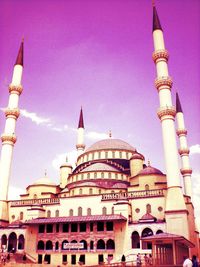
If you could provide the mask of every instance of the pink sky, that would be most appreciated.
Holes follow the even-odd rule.
[[[76,141],[76,130],[81,104],[83,108],[85,127],[87,136],[85,141],[87,146],[103,138],[111,130],[114,138],[120,138],[134,146],[145,156],[146,160],[150,159],[152,165],[165,172],[161,132],[161,126],[156,114],[159,105],[158,94],[154,86],[155,72],[155,67],[151,57],[153,51],[152,30],[152,8],[150,0],[45,0],[41,1],[31,0],[0,0],[0,29],[1,43],[0,56],[1,60],[0,69],[0,84],[1,90],[0,107],[6,107],[8,102],[8,93],[7,86],[11,81],[13,67],[20,44],[23,35],[25,39],[25,46],[23,84],[24,90],[20,98],[19,107],[24,110],[17,122],[16,134],[18,138],[14,151],[11,180],[11,185],[18,188],[24,188],[45,174],[45,168],[50,179],[59,184],[59,170],[54,168],[52,162],[57,162],[59,157],[64,158],[67,154],[75,149]],[[178,91],[184,112],[186,125],[188,130],[188,142],[192,150],[191,161],[194,172],[193,182],[196,188],[200,187],[200,144],[200,119],[200,53],[199,49],[200,37],[200,0],[165,0],[156,2],[157,10],[163,27],[166,47],[170,53],[169,72],[174,81],[172,93],[174,102],[175,91]],[[3,133],[5,122],[4,114],[0,112],[0,132]],[[34,117],[29,113],[36,113],[35,122],[25,116]],[[37,124],[39,118],[43,119]]]

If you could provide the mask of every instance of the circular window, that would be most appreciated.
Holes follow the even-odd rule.
[[[158,207],[158,211],[161,211],[159,212],[163,211],[163,209],[160,205],[160,207]]]
[[[140,209],[138,208],[134,210],[136,211],[134,212],[139,213],[140,211]]]

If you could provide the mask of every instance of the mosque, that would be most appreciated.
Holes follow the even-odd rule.
[[[160,105],[157,114],[161,122],[164,150],[164,159],[166,167],[166,175],[158,169],[146,163],[144,155],[131,145],[122,140],[110,138],[101,140],[86,148],[84,142],[84,125],[83,112],[81,108],[78,126],[77,151],[78,155],[75,169],[67,162],[60,166],[60,179],[59,184],[52,183],[46,176],[27,186],[26,194],[20,195],[20,200],[8,201],[7,197],[13,150],[16,141],[15,128],[20,112],[18,106],[19,98],[22,91],[21,83],[23,68],[23,43],[22,41],[14,68],[12,81],[9,87],[9,102],[5,112],[6,121],[5,130],[1,137],[2,142],[1,153],[0,178],[0,243],[1,253],[7,253],[11,251],[17,253],[26,253],[27,258],[34,263],[71,266],[87,265],[88,266],[119,262],[124,254],[126,261],[133,261],[138,252],[142,255],[151,254],[154,266],[167,265],[174,266],[182,263],[184,255],[199,255],[199,234],[195,227],[194,210],[192,202],[191,169],[189,159],[189,151],[187,143],[187,136],[181,104],[177,94],[176,107],[173,106],[171,94],[172,80],[168,73],[168,62],[169,54],[165,47],[162,27],[155,6],[153,6],[153,39],[154,45],[153,60],[155,64],[157,76],[155,84],[159,97]],[[178,158],[180,154],[182,165],[179,170]]]

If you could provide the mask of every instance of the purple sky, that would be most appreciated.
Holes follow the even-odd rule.
[[[50,179],[58,183],[59,179],[59,171],[54,168],[60,158],[64,159],[65,155],[75,149],[77,124],[81,105],[83,106],[84,118],[87,137],[85,141],[87,146],[103,138],[111,130],[114,138],[120,138],[134,146],[145,156],[146,160],[150,159],[152,165],[165,172],[161,132],[161,126],[156,114],[159,103],[157,91],[154,86],[155,68],[152,58],[153,47],[152,34],[152,8],[150,0],[48,0],[39,1],[33,0],[0,0],[0,33],[1,39],[0,60],[0,86],[1,90],[0,107],[6,107],[8,102],[8,93],[7,86],[11,81],[13,69],[22,36],[25,36],[25,47],[23,83],[24,90],[19,101],[20,108],[24,110],[17,122],[16,134],[18,139],[14,149],[14,159],[12,167],[11,185],[18,188],[23,188],[37,179],[43,177],[46,169]],[[200,52],[199,48],[200,38],[200,0],[165,0],[156,2],[157,10],[163,27],[166,47],[170,53],[169,72],[174,81],[172,93],[174,102],[175,90],[178,90],[185,116],[185,120],[188,131],[188,142],[192,152],[191,161],[194,172],[194,183],[200,187],[200,169],[199,165],[200,151],[200,125],[199,121],[200,113]],[[3,133],[5,122],[4,114],[0,111],[0,132]],[[31,113],[35,113],[35,122],[25,116],[34,117]]]

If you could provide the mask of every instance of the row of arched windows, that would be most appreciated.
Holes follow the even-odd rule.
[[[132,237],[131,235],[132,243],[132,248],[140,248],[140,236],[138,232],[137,231],[133,231],[135,232],[132,232]],[[142,237],[144,237],[153,235],[153,231],[149,228],[146,228],[142,231],[141,236]],[[148,247],[143,247],[143,249],[151,249],[151,244],[146,244],[144,245]],[[163,231],[162,230],[158,230],[157,229],[156,234],[163,233]]]
[[[115,244],[114,240],[110,239],[105,242],[103,239],[101,239],[97,241],[96,245],[96,249],[99,250],[114,250],[115,248]],[[50,240],[46,241],[46,244],[43,240],[39,240],[37,246],[37,250],[53,250],[53,242]],[[92,250],[94,249],[94,241],[90,241],[89,245],[84,239],[79,242],[80,243],[83,243],[83,248],[80,250],[88,250],[88,244],[91,251]],[[61,244],[61,249],[64,250],[68,250],[65,248],[65,244],[69,243],[68,241],[69,240],[63,240]],[[55,250],[59,250],[59,243],[58,240],[55,244]],[[78,243],[77,241],[78,240],[73,240],[70,242],[71,244],[75,243]],[[77,250],[77,248],[72,249],[75,250]]]
[[[83,211],[82,207],[78,207],[78,216],[82,216],[83,215]],[[106,215],[107,213],[107,209],[108,208],[104,207],[102,209],[102,215]],[[87,208],[87,214],[88,216],[92,215],[92,213],[91,208]],[[74,211],[75,210],[71,209],[69,211],[69,216],[74,216]],[[51,217],[51,210],[48,210],[47,212],[47,216],[48,218]],[[59,210],[56,210],[55,213],[55,217],[59,217]],[[112,207],[111,212],[113,215],[114,213],[114,207]]]
[[[19,249],[17,250],[24,249],[24,247],[25,239],[23,233],[22,235],[21,233],[17,239],[17,236],[15,232],[13,232],[8,236],[8,238],[6,234],[2,235],[1,240],[1,245],[3,245],[7,246],[9,252],[10,251],[14,248],[14,250]]]

